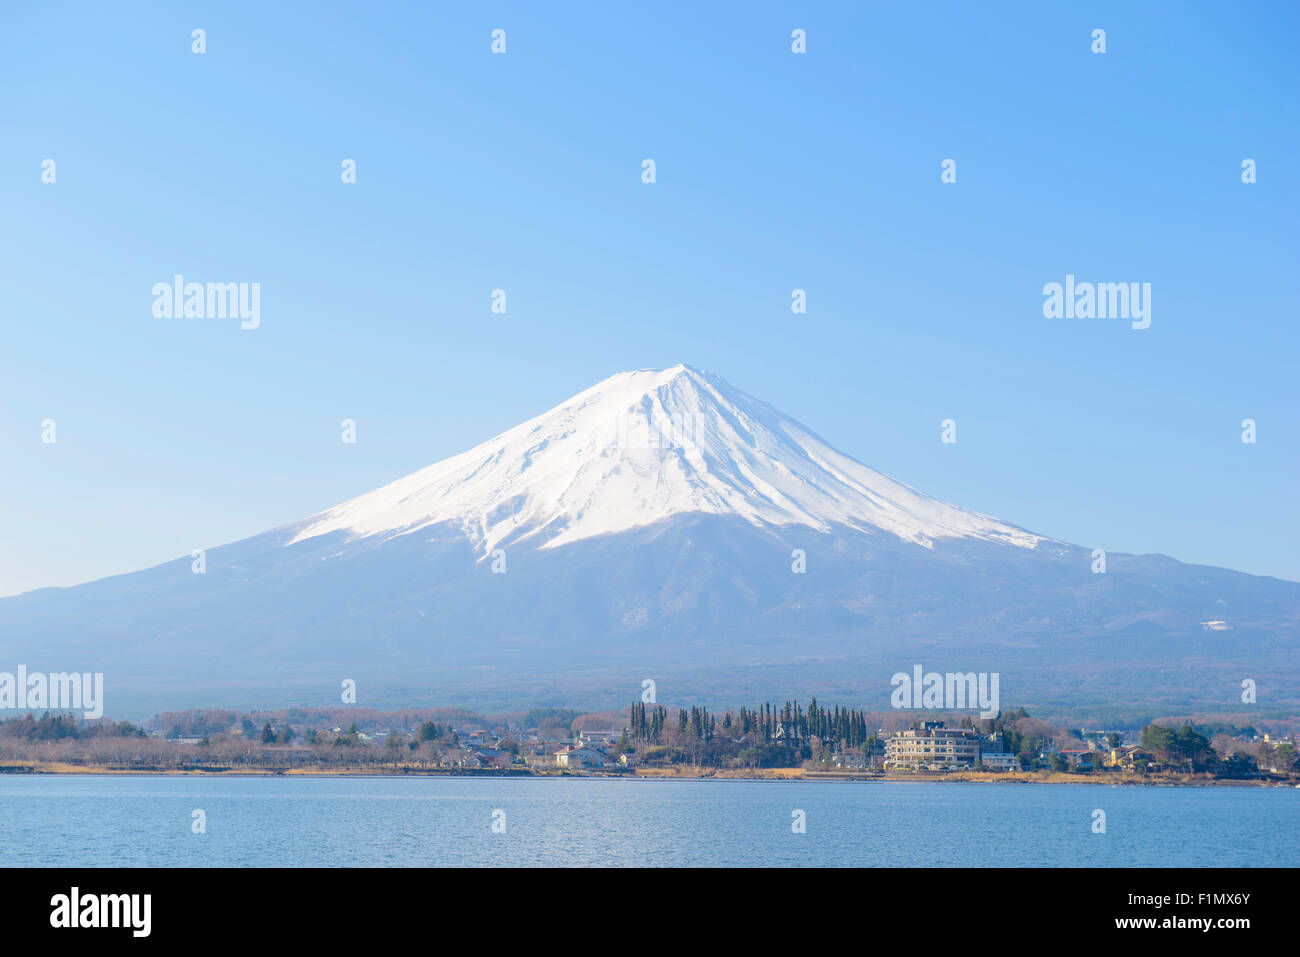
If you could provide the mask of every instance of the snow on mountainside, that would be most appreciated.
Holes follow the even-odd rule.
[[[343,676],[359,683],[370,707],[458,706],[494,710],[567,706],[624,707],[649,675],[676,701],[715,704],[796,695],[843,696],[888,708],[891,675],[921,662],[940,671],[998,671],[1005,699],[1038,707],[1078,707],[1089,725],[1117,704],[1177,714],[1236,700],[1242,675],[1260,676],[1284,701],[1300,708],[1300,585],[1148,555],[1107,554],[1106,574],[1093,574],[1090,552],[927,497],[837,452],[793,421],[712,375],[683,366],[619,374],[491,441],[321,514],[207,551],[204,572],[196,575],[190,554],[128,575],[0,599],[0,658],[36,671],[111,674],[110,715],[137,719],[162,710],[202,707],[281,708],[336,700]],[[509,566],[483,560],[499,545],[509,549]],[[809,557],[807,574],[792,573],[795,548]]]
[[[804,525],[825,532],[837,527],[886,531],[905,541],[929,547],[935,539],[975,539],[1032,548],[1045,539],[989,517],[937,501],[847,457],[792,420],[714,375],[680,364],[665,370],[642,370],[616,374],[541,415],[471,449],[305,520],[290,544],[341,530],[354,537],[403,535],[440,522],[455,522],[485,554],[501,544],[523,543],[546,548],[648,525],[685,512],[738,516],[756,526]]]

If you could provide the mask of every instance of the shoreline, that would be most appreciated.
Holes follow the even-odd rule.
[[[1059,784],[1137,787],[1218,787],[1289,788],[1300,787],[1300,783],[1280,780],[1198,778],[1187,775],[1139,778],[1123,773],[1102,776],[1049,772],[978,772],[870,774],[840,771],[821,771],[798,768],[752,769],[695,769],[678,767],[641,769],[631,772],[596,772],[584,773],[529,769],[450,769],[410,767],[309,769],[292,768],[240,769],[221,767],[174,768],[134,768],[74,765],[65,763],[18,762],[0,765],[0,780],[9,775],[81,775],[221,777],[359,777],[382,778],[404,777],[493,778],[542,778],[666,780],[770,781],[774,782],[807,781],[975,784]]]

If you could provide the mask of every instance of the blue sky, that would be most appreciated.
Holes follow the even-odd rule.
[[[1279,2],[1243,11],[1210,3],[978,6],[972,4],[526,4],[262,5],[8,5],[0,15],[0,501],[0,595],[131,571],[300,518],[469,447],[619,370],[687,363],[714,371],[800,420],[844,451],[935,496],[1071,542],[1300,579],[1297,363],[1297,7]],[[1139,332],[1120,320],[1044,319],[1042,287],[1069,272],[1083,280],[1152,283],[1152,327]],[[261,328],[246,331],[226,319],[155,319],[150,288],[178,272],[193,280],[261,282]],[[940,420],[958,421],[957,444],[940,443]],[[492,289],[507,290],[507,314],[489,313]],[[357,420],[357,444],[340,443],[341,419]],[[793,288],[807,290],[808,314],[790,313]],[[1240,442],[1242,418],[1257,420],[1257,444]],[[793,28],[807,30],[807,54],[790,53]],[[357,184],[340,183],[342,159],[357,161]],[[1257,161],[1258,183],[1240,182],[1245,157]],[[207,53],[191,53],[193,28],[206,29]],[[495,28],[506,30],[507,54],[489,52]],[[957,183],[939,182],[945,158],[957,161]],[[1107,53],[1089,51],[1094,28],[1106,30]],[[657,183],[640,182],[645,157],[657,161]],[[44,419],[56,420],[57,443],[40,442]],[[56,160],[56,183],[41,183],[43,159]]]

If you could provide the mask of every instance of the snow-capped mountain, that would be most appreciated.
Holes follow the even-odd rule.
[[[682,364],[666,370],[642,370],[614,375],[553,409],[478,446],[313,517],[291,542],[342,530],[353,536],[408,534],[441,522],[455,522],[471,541],[490,551],[503,544],[522,543],[548,548],[644,526],[687,513],[734,516],[758,526],[803,525],[825,533],[837,526],[860,530],[877,529],[927,547],[936,539],[979,539],[1033,548],[1042,538],[995,519],[937,501],[842,454],[802,426],[715,376]]]
[[[207,552],[205,573],[196,574],[189,555],[130,575],[0,599],[0,661],[42,672],[103,671],[107,714],[137,718],[167,708],[336,704],[342,679],[355,679],[362,707],[457,704],[490,710],[546,705],[621,706],[640,696],[643,679],[655,678],[661,701],[722,706],[811,694],[869,708],[888,708],[891,674],[922,662],[927,669],[1000,672],[1003,702],[1096,717],[1147,707],[1207,710],[1239,704],[1240,680],[1250,676],[1277,707],[1300,706],[1300,584],[1154,557],[1108,554],[1106,574],[1093,574],[1090,551],[942,502],[841,454],[808,429],[709,373],[680,366],[618,374],[480,446],[303,520]]]

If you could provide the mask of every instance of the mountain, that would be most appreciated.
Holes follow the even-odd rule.
[[[1154,557],[1108,554],[1106,574],[1093,574],[1091,551],[943,502],[855,461],[775,409],[706,372],[678,366],[618,374],[483,444],[304,520],[207,552],[205,574],[193,574],[189,556],[129,575],[0,599],[0,659],[38,671],[104,671],[108,713],[131,716],[184,707],[336,704],[342,679],[354,679],[362,706],[457,704],[486,709],[547,705],[622,706],[640,695],[643,678],[655,679],[660,700],[724,705],[810,694],[873,708],[888,708],[890,674],[920,664],[930,671],[999,671],[1004,703],[1097,717],[1148,710],[1223,710],[1240,707],[1240,681],[1252,677],[1271,708],[1300,705],[1297,658],[1300,584]]]
[[[942,503],[846,457],[794,421],[715,376],[680,364],[668,370],[643,370],[615,375],[556,408],[474,448],[306,520],[293,543],[339,530],[356,537],[413,533],[441,522],[456,522],[471,543],[488,551],[506,545],[553,548],[690,514],[736,516],[757,527],[805,526],[826,533],[837,527],[870,533],[882,531],[929,548],[935,539],[976,539],[1033,548],[1042,538],[985,516]]]

